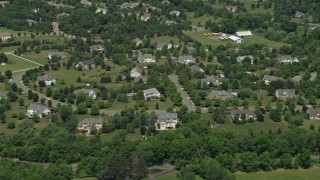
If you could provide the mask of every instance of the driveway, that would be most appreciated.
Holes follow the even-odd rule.
[[[186,105],[190,112],[195,111],[195,107],[191,99],[190,100],[188,95],[185,90],[184,92],[182,85],[178,82],[178,76],[176,75],[170,75],[168,76],[171,81],[176,85],[177,89],[177,91],[181,94],[182,98],[182,104]]]

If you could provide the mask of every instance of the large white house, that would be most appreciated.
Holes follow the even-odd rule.
[[[159,115],[157,120],[155,124],[156,128],[156,130],[167,130],[176,129],[176,127],[179,122],[177,113],[169,113],[165,114]]]
[[[76,94],[78,94],[80,92],[84,93],[86,96],[90,98],[95,99],[97,98],[97,95],[95,91],[91,89],[89,89],[81,88],[83,89],[79,89],[74,92]]]
[[[50,108],[46,106],[42,105],[32,104],[31,103],[28,107],[26,115],[28,118],[32,118],[35,114],[36,115],[41,118],[44,116],[49,115],[51,112]]]
[[[151,89],[144,90],[143,92],[145,100],[149,99],[160,98],[161,95],[159,91],[155,88],[151,88]]]
[[[12,36],[10,33],[5,33],[7,32],[3,33],[0,33],[0,36],[1,42],[4,42],[13,37]]]
[[[102,117],[98,117],[100,118],[87,118],[79,122],[77,126],[77,131],[80,132],[84,132],[84,131],[90,134],[91,131],[94,130],[97,132],[99,132],[102,128],[103,123],[104,121]]]
[[[248,109],[244,109],[240,110],[231,110],[230,113],[231,120],[233,120],[237,119],[238,121],[247,120],[251,119],[256,120],[257,118],[256,114],[252,111]]]
[[[41,80],[42,81],[44,82],[46,86],[48,86],[56,84],[56,79],[53,78],[47,75],[43,75],[45,76],[38,76],[37,79],[37,83],[40,84],[41,84]]]
[[[65,58],[65,53],[63,52],[52,52],[48,54],[48,57],[51,61],[52,57],[54,57],[55,56],[62,59]]]
[[[141,76],[142,70],[138,67],[136,67],[132,69],[130,73],[130,77],[135,78]]]

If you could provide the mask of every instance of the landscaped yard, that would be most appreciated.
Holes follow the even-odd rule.
[[[239,180],[287,180],[319,180],[320,178],[320,171],[319,167],[314,167],[309,169],[289,170],[281,170],[268,172],[248,173],[236,173],[236,179]]]
[[[7,70],[16,71],[25,69],[29,68],[33,68],[38,67],[38,65],[33,63],[20,58],[16,57],[12,55],[7,55],[8,59],[8,63],[6,65],[2,66],[0,66],[0,72],[5,72]]]
[[[24,52],[23,57],[31,60],[41,64],[47,64],[48,62],[48,54],[51,52],[53,52],[53,50],[45,50],[43,51],[39,52],[41,53],[36,53],[32,51],[30,52],[25,53]]]

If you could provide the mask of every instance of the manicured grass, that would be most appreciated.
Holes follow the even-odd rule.
[[[41,64],[47,64],[48,62],[48,54],[54,50],[45,50],[43,51],[39,52],[41,53],[36,53],[32,51],[33,52],[28,52],[23,54],[23,57],[31,60]]]
[[[310,125],[313,124],[315,128],[314,130],[316,131],[320,131],[320,120],[304,120],[302,127],[307,130],[310,130]]]
[[[10,46],[8,47],[2,47],[0,50],[0,52],[14,52],[16,50],[18,50],[16,49],[20,46]]]
[[[0,33],[6,32],[12,34],[12,35],[16,35],[20,32],[22,36],[24,33],[30,34],[30,32],[24,31],[17,31],[10,29],[8,29],[4,27],[0,27]]]
[[[165,102],[160,102],[162,101],[158,100],[145,101],[145,104],[147,104],[148,110],[156,110],[156,103],[160,104],[159,105],[159,109],[165,110],[169,107],[173,105],[173,104],[168,97]],[[108,108],[111,110],[122,110],[126,108],[133,108],[137,101],[132,101],[130,97],[128,97],[129,103],[125,103],[119,102],[117,101],[113,103],[112,107]]]
[[[207,15],[203,15],[205,16],[201,16],[196,18],[191,17],[189,20],[191,21],[192,25],[197,26],[199,25],[199,22],[201,26],[204,27],[206,21],[211,20],[213,22],[218,20],[221,18],[216,18],[212,16]]]
[[[106,142],[110,142],[113,138],[117,136],[123,131],[126,131],[124,130],[117,130],[119,129],[112,131],[114,132],[104,134],[100,136],[101,140],[102,143]],[[126,140],[131,141],[136,141],[143,140],[142,136],[140,134],[140,130],[141,129],[137,128],[134,133],[131,133],[127,134],[126,139]]]
[[[185,32],[185,34],[198,41],[205,45],[211,45],[212,47],[216,47],[220,45],[225,45],[228,43],[232,43],[228,41],[212,40],[202,34],[205,33],[209,33],[207,32],[201,32],[187,31],[189,32]],[[254,34],[252,38],[245,38],[243,43],[241,43],[245,45],[248,44],[253,44],[255,43],[267,45],[276,47],[280,47],[286,44],[269,40],[268,40],[263,37],[256,34]],[[235,44],[234,42],[234,45],[242,45],[240,44]]]
[[[151,39],[151,43],[159,43],[157,44],[162,43],[170,43],[172,40],[174,43],[175,44],[179,44],[179,39],[176,37],[165,36],[161,36],[159,37],[155,37]]]
[[[162,176],[160,176],[154,179],[159,180],[178,180],[177,175],[178,171],[173,171],[171,172],[166,174]],[[199,176],[196,176],[196,180],[201,180],[203,179]]]
[[[27,61],[20,58],[16,57],[12,55],[7,55],[8,59],[8,63],[6,65],[2,66],[0,66],[0,72],[5,72],[7,70],[15,71],[29,68],[33,68],[38,67],[38,65]]]
[[[236,179],[239,180],[269,180],[273,179],[278,180],[316,180],[320,179],[320,171],[319,167],[314,167],[309,169],[289,170],[283,170],[267,172],[249,173],[236,173]]]

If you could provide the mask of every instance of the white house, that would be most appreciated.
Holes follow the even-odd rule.
[[[276,97],[279,99],[296,98],[295,89],[277,89],[276,92]]]
[[[136,67],[132,69],[130,73],[130,77],[135,78],[141,76],[142,70],[138,67]]]
[[[274,81],[283,80],[281,77],[278,77],[270,75],[264,75],[263,80],[264,81],[266,85],[268,85],[272,82]]]
[[[8,94],[8,92],[6,91],[0,91],[0,101],[2,99],[6,99]]]
[[[179,16],[180,14],[180,12],[175,10],[172,11],[171,12],[170,10],[169,15],[174,16]]]
[[[251,31],[238,31],[240,32],[236,32],[236,35],[240,38],[248,38],[253,36],[253,35]]]
[[[91,45],[90,47],[90,51],[100,51],[101,52],[105,50],[105,47],[104,46],[100,44],[95,44],[97,45]]]
[[[285,55],[278,58],[278,60],[279,63],[290,63],[299,62],[298,58],[293,57],[290,55]]]
[[[238,8],[237,6],[226,6],[226,9],[229,11],[234,13],[235,12],[239,9]]]
[[[81,61],[75,65],[75,68],[78,69],[80,67],[82,67],[82,70],[87,70],[91,68],[94,68],[95,66],[95,62],[92,60],[88,60],[84,61]]]
[[[254,57],[251,55],[248,55],[244,56],[238,56],[236,59],[238,63],[242,63],[244,59],[249,59],[250,60],[250,64],[254,64]]]
[[[240,38],[236,36],[229,36],[228,39],[231,43],[232,42],[239,44],[243,42],[243,39]]]
[[[50,108],[46,106],[42,105],[30,104],[28,107],[26,115],[28,118],[32,118],[35,115],[39,116],[41,118],[44,116],[49,115],[51,112]]]
[[[238,118],[237,120],[242,121],[243,119],[241,118],[245,117],[244,121],[245,120],[247,120],[251,119],[256,120],[257,118],[256,114],[252,111],[248,109],[243,109],[241,110],[231,110],[230,112],[231,120],[235,120],[233,119]],[[243,115],[245,116],[242,116]]]
[[[150,17],[149,15],[143,15],[142,17],[141,15],[141,20],[146,22],[147,21],[151,18]]]
[[[99,13],[106,14],[107,12],[107,10],[103,8],[97,8],[95,12],[95,13]]]
[[[46,86],[50,86],[51,85],[56,84],[56,79],[53,78],[47,75],[43,75],[45,76],[38,76],[37,79],[37,83],[40,84],[41,84],[41,80],[42,81],[44,82]]]
[[[89,135],[91,131],[95,129],[97,133],[98,132],[102,129],[102,126],[104,121],[102,117],[98,117],[100,118],[87,118],[79,122],[77,126],[77,131],[80,132],[86,131]]]
[[[84,93],[86,96],[90,98],[95,99],[97,98],[97,95],[95,91],[91,89],[89,89],[81,88],[83,89],[79,89],[74,92],[76,94],[78,94],[80,92]]]
[[[151,88],[151,89],[144,90],[143,92],[145,99],[145,100],[150,99],[156,98],[160,98],[161,95],[159,91],[155,88]]]
[[[211,76],[209,76],[201,80],[201,85],[205,84],[208,85],[213,84],[211,85],[218,86],[222,84],[221,82],[220,82],[218,77],[213,75]]]
[[[3,32],[5,33],[0,33],[0,36],[1,42],[4,42],[13,37],[12,36],[10,33]]]
[[[189,56],[179,56],[178,61],[178,63],[185,64],[187,64],[196,63],[196,59],[192,56],[188,55]]]
[[[51,52],[48,54],[48,58],[51,60],[53,56],[55,56],[62,59],[65,58],[65,53],[63,52]]]
[[[152,63],[156,62],[156,60],[155,56],[154,56],[151,54],[139,54],[138,57],[138,62],[141,63]]]
[[[165,114],[159,115],[155,124],[156,128],[156,130],[167,130],[176,129],[176,127],[179,122],[177,113],[169,113]]]

